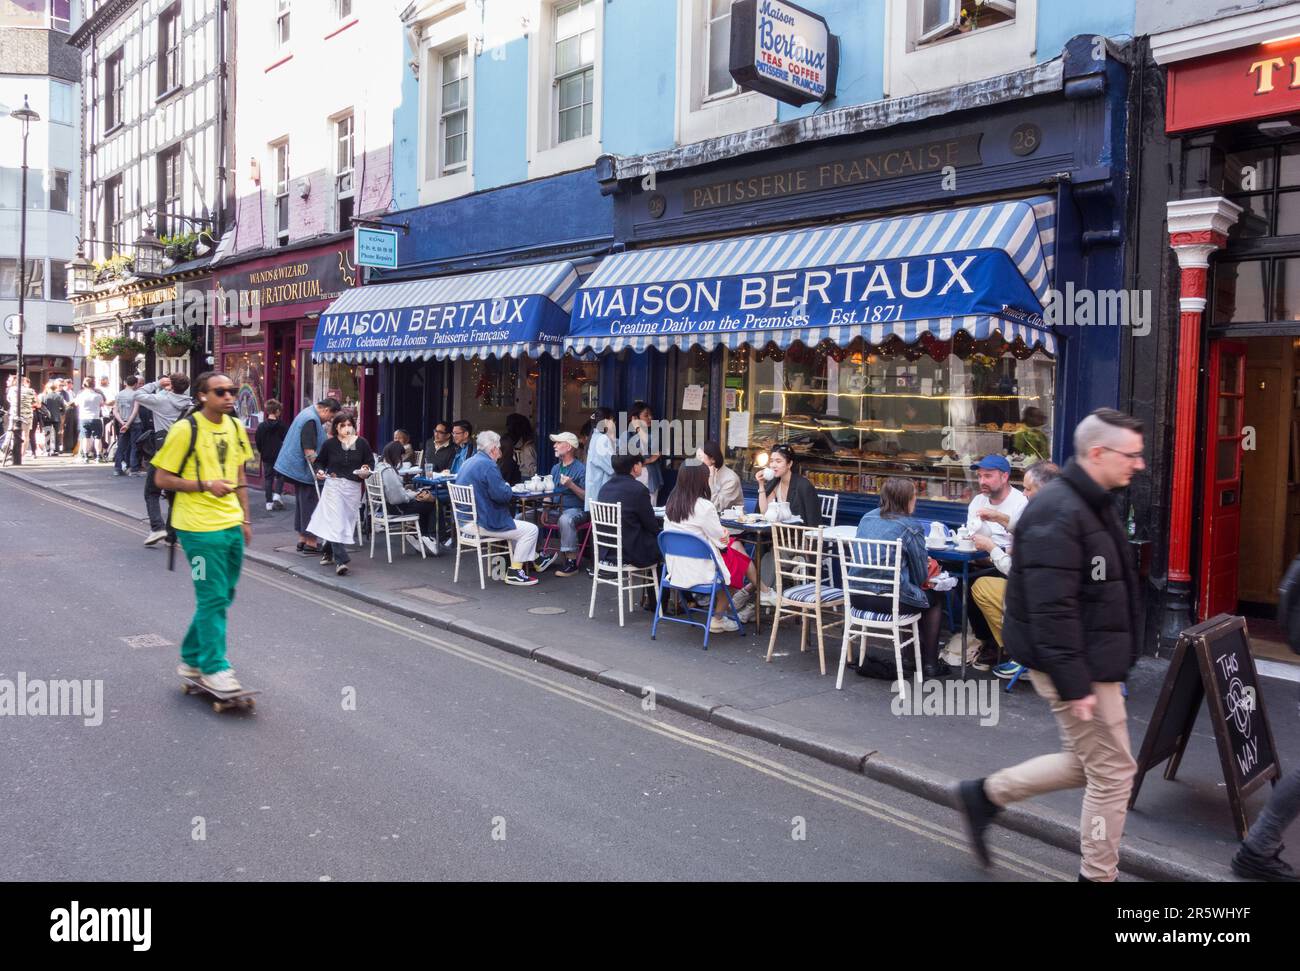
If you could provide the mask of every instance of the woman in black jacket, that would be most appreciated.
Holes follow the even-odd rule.
[[[283,510],[281,491],[284,486],[284,477],[276,472],[274,467],[287,434],[288,427],[281,419],[281,403],[275,399],[267,399],[264,408],[265,418],[258,426],[255,432],[255,447],[262,461],[265,490],[266,511]]]
[[[781,444],[771,450],[767,467],[758,474],[760,486],[758,496],[759,512],[766,514],[770,501],[775,500],[789,503],[790,515],[801,518],[803,526],[816,528],[822,524],[820,499],[811,483],[795,470],[796,460],[794,451],[787,445]]]
[[[372,449],[366,440],[357,435],[355,419],[350,413],[342,412],[332,422],[333,434],[320,449],[314,464],[317,480],[323,483],[319,504],[306,530],[330,545],[320,560],[323,565],[336,564],[336,575],[343,576],[349,572],[350,557],[346,546],[354,537],[362,499],[362,485],[371,473],[375,461]]]

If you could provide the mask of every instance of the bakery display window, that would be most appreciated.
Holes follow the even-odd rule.
[[[927,337],[909,346],[894,338],[879,346],[857,341],[845,348],[827,344],[731,352],[725,365],[729,404],[724,432],[729,461],[745,477],[764,465],[771,446],[787,442],[800,457],[801,471],[819,490],[875,494],[884,478],[898,476],[915,479],[919,499],[967,503],[979,486],[970,466],[985,454],[1007,455],[1017,486],[1027,466],[1050,457],[1056,360],[1042,351],[994,338],[978,341],[963,332],[947,342]]]

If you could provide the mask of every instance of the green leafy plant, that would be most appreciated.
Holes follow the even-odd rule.
[[[95,339],[92,344],[92,352],[96,358],[103,360],[111,360],[118,357],[125,339],[121,337],[106,336]]]
[[[157,328],[154,333],[155,345],[164,356],[175,357],[191,350],[195,345],[195,341],[188,329],[174,325],[170,325]]]
[[[99,283],[128,278],[134,275],[135,263],[133,256],[124,254],[115,254],[106,260],[93,262],[93,267],[96,272],[96,282]]]
[[[118,353],[119,360],[126,361],[134,360],[146,351],[146,345],[142,342],[138,340],[129,338],[119,338],[120,343]]]
[[[202,234],[198,233],[189,232],[166,236],[161,236],[159,242],[164,246],[166,256],[177,263],[184,262],[194,259],[197,255],[196,251]]]

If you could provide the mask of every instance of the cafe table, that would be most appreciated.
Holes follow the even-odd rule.
[[[456,479],[454,475],[441,475],[427,476],[419,474],[417,469],[416,474],[404,473],[404,478],[408,478],[414,487],[426,489],[434,496],[435,508],[435,524],[441,524],[444,503],[450,504],[449,492],[445,486]],[[438,540],[435,529],[434,544],[434,556],[442,556],[442,544]]]

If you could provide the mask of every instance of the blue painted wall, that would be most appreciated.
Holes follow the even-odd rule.
[[[526,141],[527,137],[528,45],[527,38],[518,38],[495,50],[486,49],[475,60],[474,114],[475,118],[473,166],[476,190],[511,184],[527,179]]]
[[[419,195],[418,151],[419,125],[419,83],[408,63],[416,57],[416,53],[411,50],[408,42],[406,47],[407,61],[402,70],[401,102],[393,114],[394,135],[393,142],[393,203],[396,210],[418,205]]]
[[[1061,54],[1067,42],[1076,35],[1098,35],[1113,38],[1131,38],[1134,26],[1136,5],[1134,0],[1090,0],[1083,2],[1076,0],[1038,0],[1037,27],[1037,57],[1039,62],[1047,61]]]
[[[677,6],[674,0],[609,0],[605,7],[602,100],[605,107],[602,120],[602,147],[607,152],[620,155],[642,154],[673,146],[677,97],[676,84]]]
[[[818,109],[825,110],[882,100],[884,90],[885,0],[814,0],[800,4],[826,18],[832,32],[840,37],[841,61],[836,89],[837,97],[825,106],[811,104],[799,107],[781,104],[778,109],[778,120],[785,121],[814,113]]]

